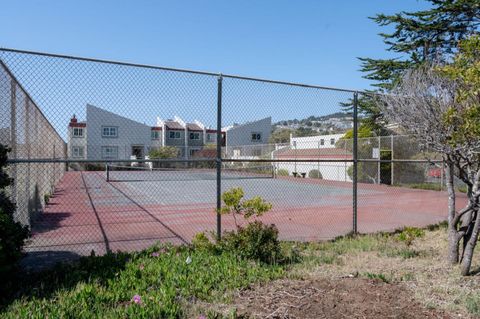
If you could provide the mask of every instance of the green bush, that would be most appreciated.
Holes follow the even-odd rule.
[[[316,169],[314,169],[309,171],[308,176],[310,178],[319,179],[323,179],[323,177],[320,171]]]
[[[422,229],[413,227],[405,227],[402,232],[398,234],[398,240],[399,240],[403,242],[408,246],[412,246],[411,245],[416,238],[420,238],[424,236],[426,232]]]
[[[239,227],[237,221],[237,215],[242,216],[246,219],[248,219],[251,217],[259,217],[266,213],[272,208],[271,204],[263,200],[261,197],[257,196],[250,199],[244,199],[244,192],[242,188],[238,187],[224,192],[222,195],[222,199],[225,205],[218,211],[222,214],[232,214],[237,228]]]
[[[4,146],[0,144],[0,278],[6,278],[7,274],[11,272],[22,255],[22,249],[25,241],[29,236],[29,231],[27,226],[24,226],[14,220],[15,205],[11,201],[5,192],[5,188],[12,184],[13,181],[4,170],[7,163],[7,155],[10,150]]]
[[[289,176],[289,171],[286,169],[278,169],[277,174],[279,176]]]
[[[219,250],[223,252],[231,252],[242,258],[255,260],[270,264],[278,262],[282,260],[280,243],[278,239],[278,229],[274,224],[266,225],[259,221],[255,221],[248,224],[244,227],[238,227],[236,231],[225,232],[218,245]]]

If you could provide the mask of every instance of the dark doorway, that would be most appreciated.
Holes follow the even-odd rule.
[[[132,148],[132,156],[135,156],[136,159],[143,159],[144,157],[144,146],[142,145],[133,145]]]

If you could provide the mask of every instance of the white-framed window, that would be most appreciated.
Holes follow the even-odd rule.
[[[332,138],[330,140],[330,145],[334,145],[335,144],[335,140],[336,139]]]
[[[170,131],[169,134],[169,138],[172,139],[180,139],[181,137],[180,131]]]
[[[102,146],[102,158],[105,159],[117,159],[118,157],[118,146]]]
[[[262,140],[262,136],[261,133],[256,132],[252,132],[251,135],[251,141],[254,142],[260,142]]]
[[[71,151],[71,153],[72,157],[77,158],[83,158],[84,156],[84,147],[82,146],[72,146]]]
[[[200,133],[198,132],[190,132],[190,140],[200,140]]]
[[[320,139],[320,145],[324,145],[325,144],[325,140],[324,139]]]
[[[217,135],[208,133],[206,137],[207,142],[210,142],[215,141],[216,136]]]
[[[112,126],[102,126],[102,137],[118,137],[118,127]]]
[[[76,138],[83,138],[84,136],[84,130],[83,128],[75,127],[74,127],[72,131],[72,136]]]
[[[160,131],[156,130],[152,130],[151,133],[151,139],[154,140],[158,140],[160,137]]]

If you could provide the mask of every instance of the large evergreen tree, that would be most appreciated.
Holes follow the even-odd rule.
[[[380,35],[387,46],[387,50],[399,56],[388,59],[380,59],[364,57],[360,58],[361,64],[361,71],[365,73],[364,78],[374,81],[373,86],[382,93],[388,91],[394,86],[405,70],[421,65],[425,62],[432,61],[436,62],[449,60],[457,51],[459,41],[466,38],[480,30],[480,0],[426,0],[431,3],[431,9],[415,12],[402,12],[391,15],[379,14],[370,18],[381,26],[392,26],[394,30],[390,33],[381,33]],[[368,95],[361,95],[359,99],[359,112],[364,120],[363,124],[368,126],[374,131],[379,131],[383,118],[379,110]],[[352,107],[349,103],[346,107]]]

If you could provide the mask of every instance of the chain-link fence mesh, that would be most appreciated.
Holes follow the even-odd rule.
[[[33,237],[25,250],[32,252],[104,253],[108,251],[142,249],[156,242],[188,243],[197,232],[215,232],[234,229],[235,223],[231,216],[217,216],[221,192],[240,186],[247,197],[260,196],[273,205],[272,211],[260,218],[265,222],[276,224],[282,240],[311,240],[328,239],[354,232],[372,232],[392,229],[407,225],[419,226],[443,220],[443,197],[444,181],[442,164],[437,155],[433,156],[412,138],[391,130],[391,135],[355,139],[354,127],[360,127],[361,118],[347,108],[356,109],[357,92],[217,74],[0,49],[0,143],[11,146],[9,172],[16,182],[8,191],[17,207],[16,219],[31,227]]]

